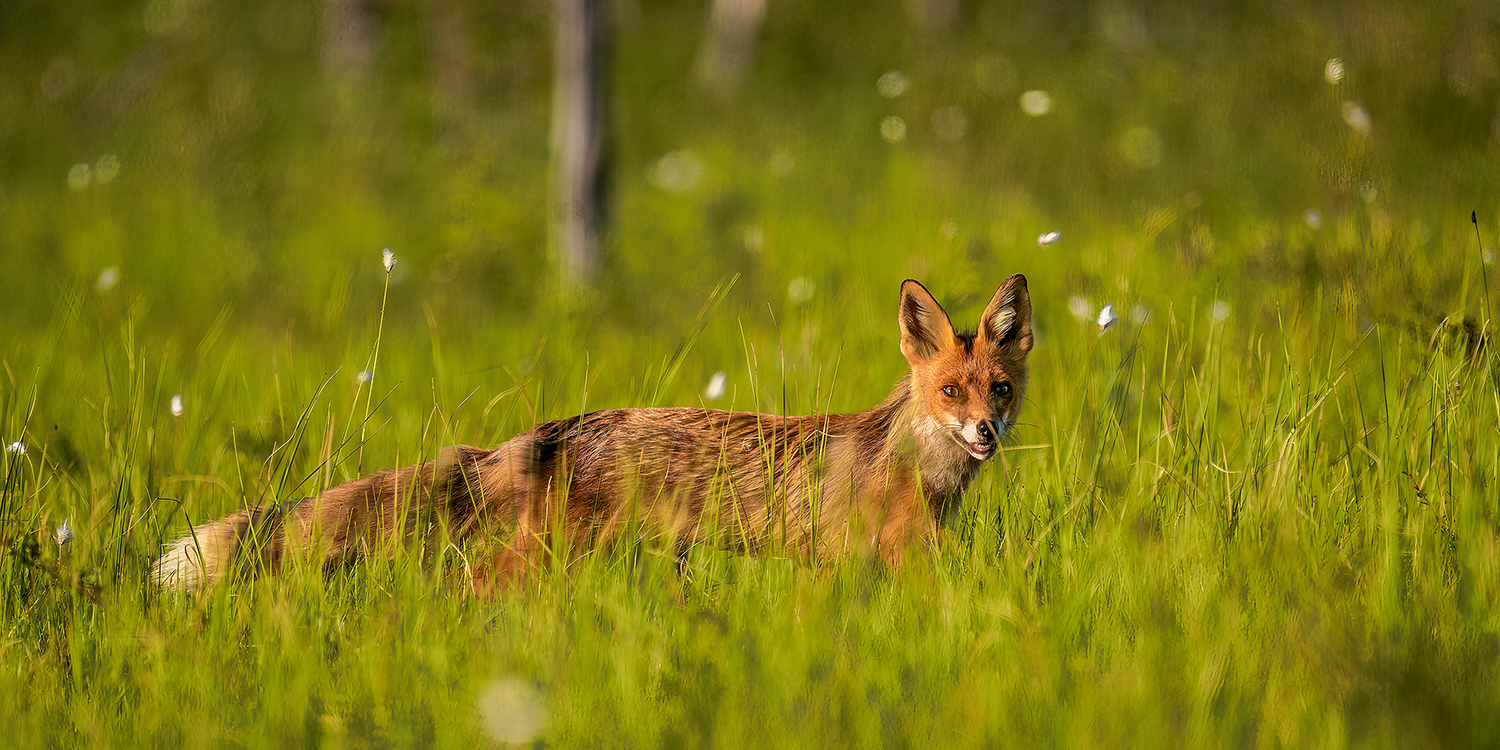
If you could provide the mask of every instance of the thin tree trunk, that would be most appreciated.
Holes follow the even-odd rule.
[[[554,0],[554,95],[553,134],[557,198],[555,235],[562,279],[570,286],[589,286],[600,270],[600,234],[605,222],[605,162],[604,144],[606,127],[604,65],[607,55],[608,25],[606,0]]]

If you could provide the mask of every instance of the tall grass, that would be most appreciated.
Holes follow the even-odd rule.
[[[135,7],[92,6],[98,27],[46,9],[1,10],[0,152],[0,316],[0,457],[0,746],[466,746],[522,740],[557,746],[1417,746],[1496,745],[1500,692],[1500,370],[1490,343],[1496,139],[1493,8],[1344,1],[1324,7],[1218,8],[965,4],[963,24],[939,34],[892,22],[902,8],[771,4],[755,71],[738,99],[716,99],[690,88],[702,3],[649,3],[623,18],[616,55],[615,192],[607,285],[583,298],[557,294],[546,243],[546,3],[466,6],[477,74],[468,114],[437,123],[416,7],[394,1],[372,85],[349,90],[324,81],[313,35],[265,38],[270,22],[317,18],[314,5],[151,5],[190,13],[167,32],[142,30]],[[583,556],[487,601],[464,594],[465,548],[412,548],[326,574],[305,568],[188,597],[162,594],[147,581],[161,541],[247,504],[300,498],[372,470],[413,464],[454,443],[493,445],[542,421],[613,406],[696,405],[791,414],[867,409],[904,374],[894,311],[901,279],[919,277],[963,325],[1010,272],[1027,273],[1037,320],[1031,384],[1012,444],[986,467],[937,546],[894,574],[851,560],[807,561],[694,548],[683,577],[670,550],[632,544]],[[652,182],[658,158],[674,151],[698,160],[699,182],[679,191]],[[68,186],[70,166],[118,156],[114,181]],[[964,138],[944,141],[927,124],[947,105],[968,115]],[[1024,89],[1049,90],[1054,110],[1031,118],[1016,103]],[[911,86],[886,100],[874,81],[899,67]],[[1343,103],[1362,102],[1374,124],[1367,132],[1345,122]],[[877,124],[901,116],[908,138],[888,144]],[[727,373],[726,397],[711,402],[702,389],[715,372]],[[1102,333],[1092,317],[1107,302],[1123,319]],[[1330,57],[1346,66],[1337,86],[1322,77]],[[388,245],[402,261],[386,275],[378,250]],[[1159,164],[1132,150],[1155,135]]]
[[[434,562],[413,552],[328,574],[308,570],[186,597],[162,595],[146,584],[148,565],[162,537],[248,502],[300,496],[355,474],[359,440],[332,441],[334,427],[364,417],[352,365],[330,376],[306,348],[234,347],[187,367],[169,344],[148,354],[128,317],[111,336],[74,334],[99,298],[60,307],[50,345],[16,357],[11,372],[33,372],[97,346],[104,354],[74,392],[94,421],[44,426],[37,418],[47,388],[8,387],[3,427],[28,447],[5,459],[4,711],[16,744],[466,745],[506,736],[563,745],[1161,744],[1406,745],[1488,744],[1496,693],[1497,390],[1491,351],[1463,325],[1445,323],[1430,332],[1370,324],[1317,298],[1272,305],[1225,289],[1216,301],[1139,296],[1147,313],[1103,331],[1062,311],[1066,300],[1044,276],[1033,284],[1040,335],[1019,439],[987,468],[937,549],[895,575],[850,560],[821,565],[695,549],[684,579],[667,549],[627,548],[598,552],[486,602],[467,598],[452,584],[460,550]],[[384,341],[381,378],[396,381],[373,408],[365,460],[379,466],[415,463],[456,439],[486,443],[580,408],[632,402],[646,387],[667,389],[666,403],[692,403],[708,373],[739,357],[732,406],[795,411],[872,405],[901,371],[892,315],[857,316],[859,291],[822,309],[792,308],[775,319],[733,299],[681,327],[686,354],[619,351],[604,337],[578,333],[578,351],[553,351],[543,371],[487,373],[477,363],[532,355],[531,344],[498,329],[491,348],[439,348],[409,334]],[[843,361],[833,387],[818,383],[817,358]],[[957,321],[976,316],[983,294],[950,309]],[[78,535],[60,547],[50,532],[67,518]],[[180,387],[186,411],[174,419],[164,405]],[[839,337],[806,338],[817,325],[843,329]],[[650,373],[660,366],[683,374],[671,382]]]

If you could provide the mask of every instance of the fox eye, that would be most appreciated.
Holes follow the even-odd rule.
[[[959,396],[959,391],[957,387],[953,385],[945,385],[942,389],[942,393],[949,398],[955,398]]]
[[[1011,392],[1010,384],[1002,382],[1003,383],[997,383],[992,386],[992,391],[996,397],[1003,398],[1007,397]]]

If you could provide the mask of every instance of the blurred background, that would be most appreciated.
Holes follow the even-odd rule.
[[[1030,276],[1042,334],[1092,317],[1105,301],[1121,312],[1240,294],[1245,320],[1275,323],[1277,305],[1319,299],[1359,320],[1427,326],[1455,310],[1458,291],[1484,255],[1468,217],[1477,208],[1485,242],[1494,242],[1500,123],[1500,6],[1486,2],[1076,2],[692,0],[562,0],[600,15],[597,268],[577,275],[566,265],[554,142],[557,15],[546,0],[279,0],[250,4],[187,0],[16,2],[0,6],[0,262],[7,282],[0,312],[13,347],[56,335],[58,319],[129,320],[134,335],[191,349],[209,337],[368,353],[381,317],[383,247],[397,253],[383,325],[390,335],[448,333],[462,346],[477,328],[515,328],[519,353],[553,330],[552,347],[602,346],[605,339],[682,341],[716,286],[738,279],[721,300],[725,319],[771,329],[798,308],[830,314],[832,323],[876,330],[893,353],[895,287],[907,276],[922,278],[947,304],[971,316],[1008,273]],[[577,338],[557,327],[563,319],[586,321]]]

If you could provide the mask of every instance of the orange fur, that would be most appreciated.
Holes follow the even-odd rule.
[[[688,408],[612,409],[542,424],[490,450],[461,446],[445,449],[437,460],[348,482],[285,507],[259,506],[198,527],[169,547],[156,566],[156,579],[168,587],[191,588],[222,579],[234,569],[276,573],[290,551],[327,563],[426,537],[441,523],[456,543],[498,542],[505,548],[477,567],[476,580],[483,586],[523,573],[561,545],[574,552],[629,539],[665,539],[680,553],[700,541],[747,551],[772,548],[829,556],[867,549],[895,567],[909,544],[932,540],[938,524],[957,507],[964,491],[1015,421],[1027,382],[1027,357],[1032,345],[1029,298],[1024,277],[1015,274],[996,291],[974,333],[956,333],[943,309],[919,283],[909,280],[902,285],[899,313],[901,349],[912,370],[882,403],[862,413],[792,417]]]

